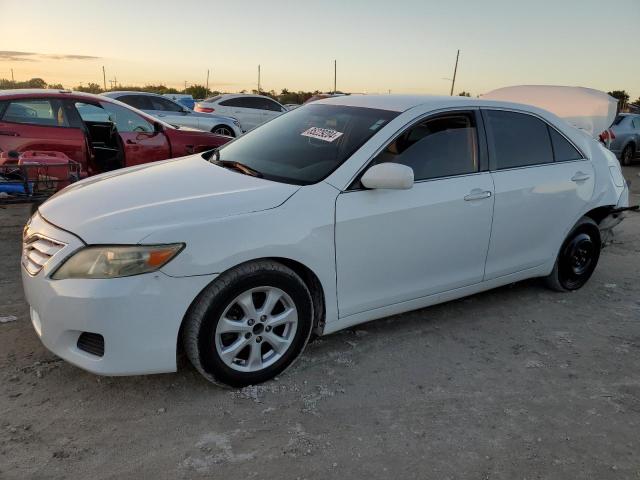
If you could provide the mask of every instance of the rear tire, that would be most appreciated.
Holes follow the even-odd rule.
[[[211,131],[211,133],[228,136],[231,137],[235,137],[235,133],[234,132],[229,126],[225,125],[218,125],[214,127],[213,127]]]
[[[579,289],[589,280],[595,269],[600,256],[601,242],[598,225],[591,219],[587,217],[582,217],[567,236],[560,250],[552,272],[545,280],[548,287],[553,290],[563,292],[571,291]]]
[[[633,144],[628,144],[623,150],[621,154],[621,163],[623,166],[627,166],[631,165],[635,156],[635,149]]]
[[[283,372],[300,354],[308,341],[313,326],[313,308],[312,297],[305,283],[294,271],[275,261],[264,260],[244,264],[222,274],[196,298],[185,319],[183,341],[188,358],[197,370],[210,381],[238,387],[264,382]]]

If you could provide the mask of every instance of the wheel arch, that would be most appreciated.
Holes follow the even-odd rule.
[[[314,315],[313,322],[313,333],[320,335],[324,329],[326,308],[324,288],[316,273],[310,268],[299,261],[284,257],[271,256],[251,259],[232,266],[217,276],[245,264],[265,260],[278,262],[293,270],[303,281],[311,293],[312,297]],[[186,319],[189,315],[200,296],[217,278],[208,284],[194,297],[182,318],[178,332],[176,353],[182,352],[182,345],[183,331]]]
[[[582,216],[590,218],[597,224],[599,224],[612,212],[610,211],[616,207],[613,205],[607,205],[605,206],[601,206],[594,208],[587,212]]]

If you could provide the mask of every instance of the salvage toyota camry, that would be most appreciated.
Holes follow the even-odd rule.
[[[46,347],[64,359],[96,374],[125,375],[176,371],[176,353],[183,349],[194,366],[209,380],[236,386],[259,383],[278,375],[300,355],[311,334],[324,335],[370,320],[424,307],[532,277],[543,277],[555,290],[568,291],[582,287],[596,268],[602,244],[628,207],[628,191],[616,158],[593,138],[548,111],[521,104],[460,97],[342,96],[313,103],[290,112],[211,152],[103,174],[71,185],[43,204],[24,229],[22,276],[34,328]]]

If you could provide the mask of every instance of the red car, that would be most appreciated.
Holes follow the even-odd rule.
[[[92,175],[123,167],[188,155],[218,147],[229,141],[230,137],[220,136],[207,132],[174,127],[120,102],[106,97],[62,90],[0,90],[0,151],[15,151],[20,152],[30,150],[61,152],[81,164],[82,176]]]

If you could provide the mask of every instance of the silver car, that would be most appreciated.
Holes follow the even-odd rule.
[[[195,112],[170,99],[157,94],[132,91],[105,92],[103,95],[115,99],[140,110],[165,122],[173,125],[193,128],[231,137],[236,137],[242,134],[239,121],[234,118],[206,113]]]
[[[617,115],[610,129],[613,134],[609,147],[616,155],[619,158],[622,165],[630,165],[637,154],[640,153],[640,114],[621,114]]]

